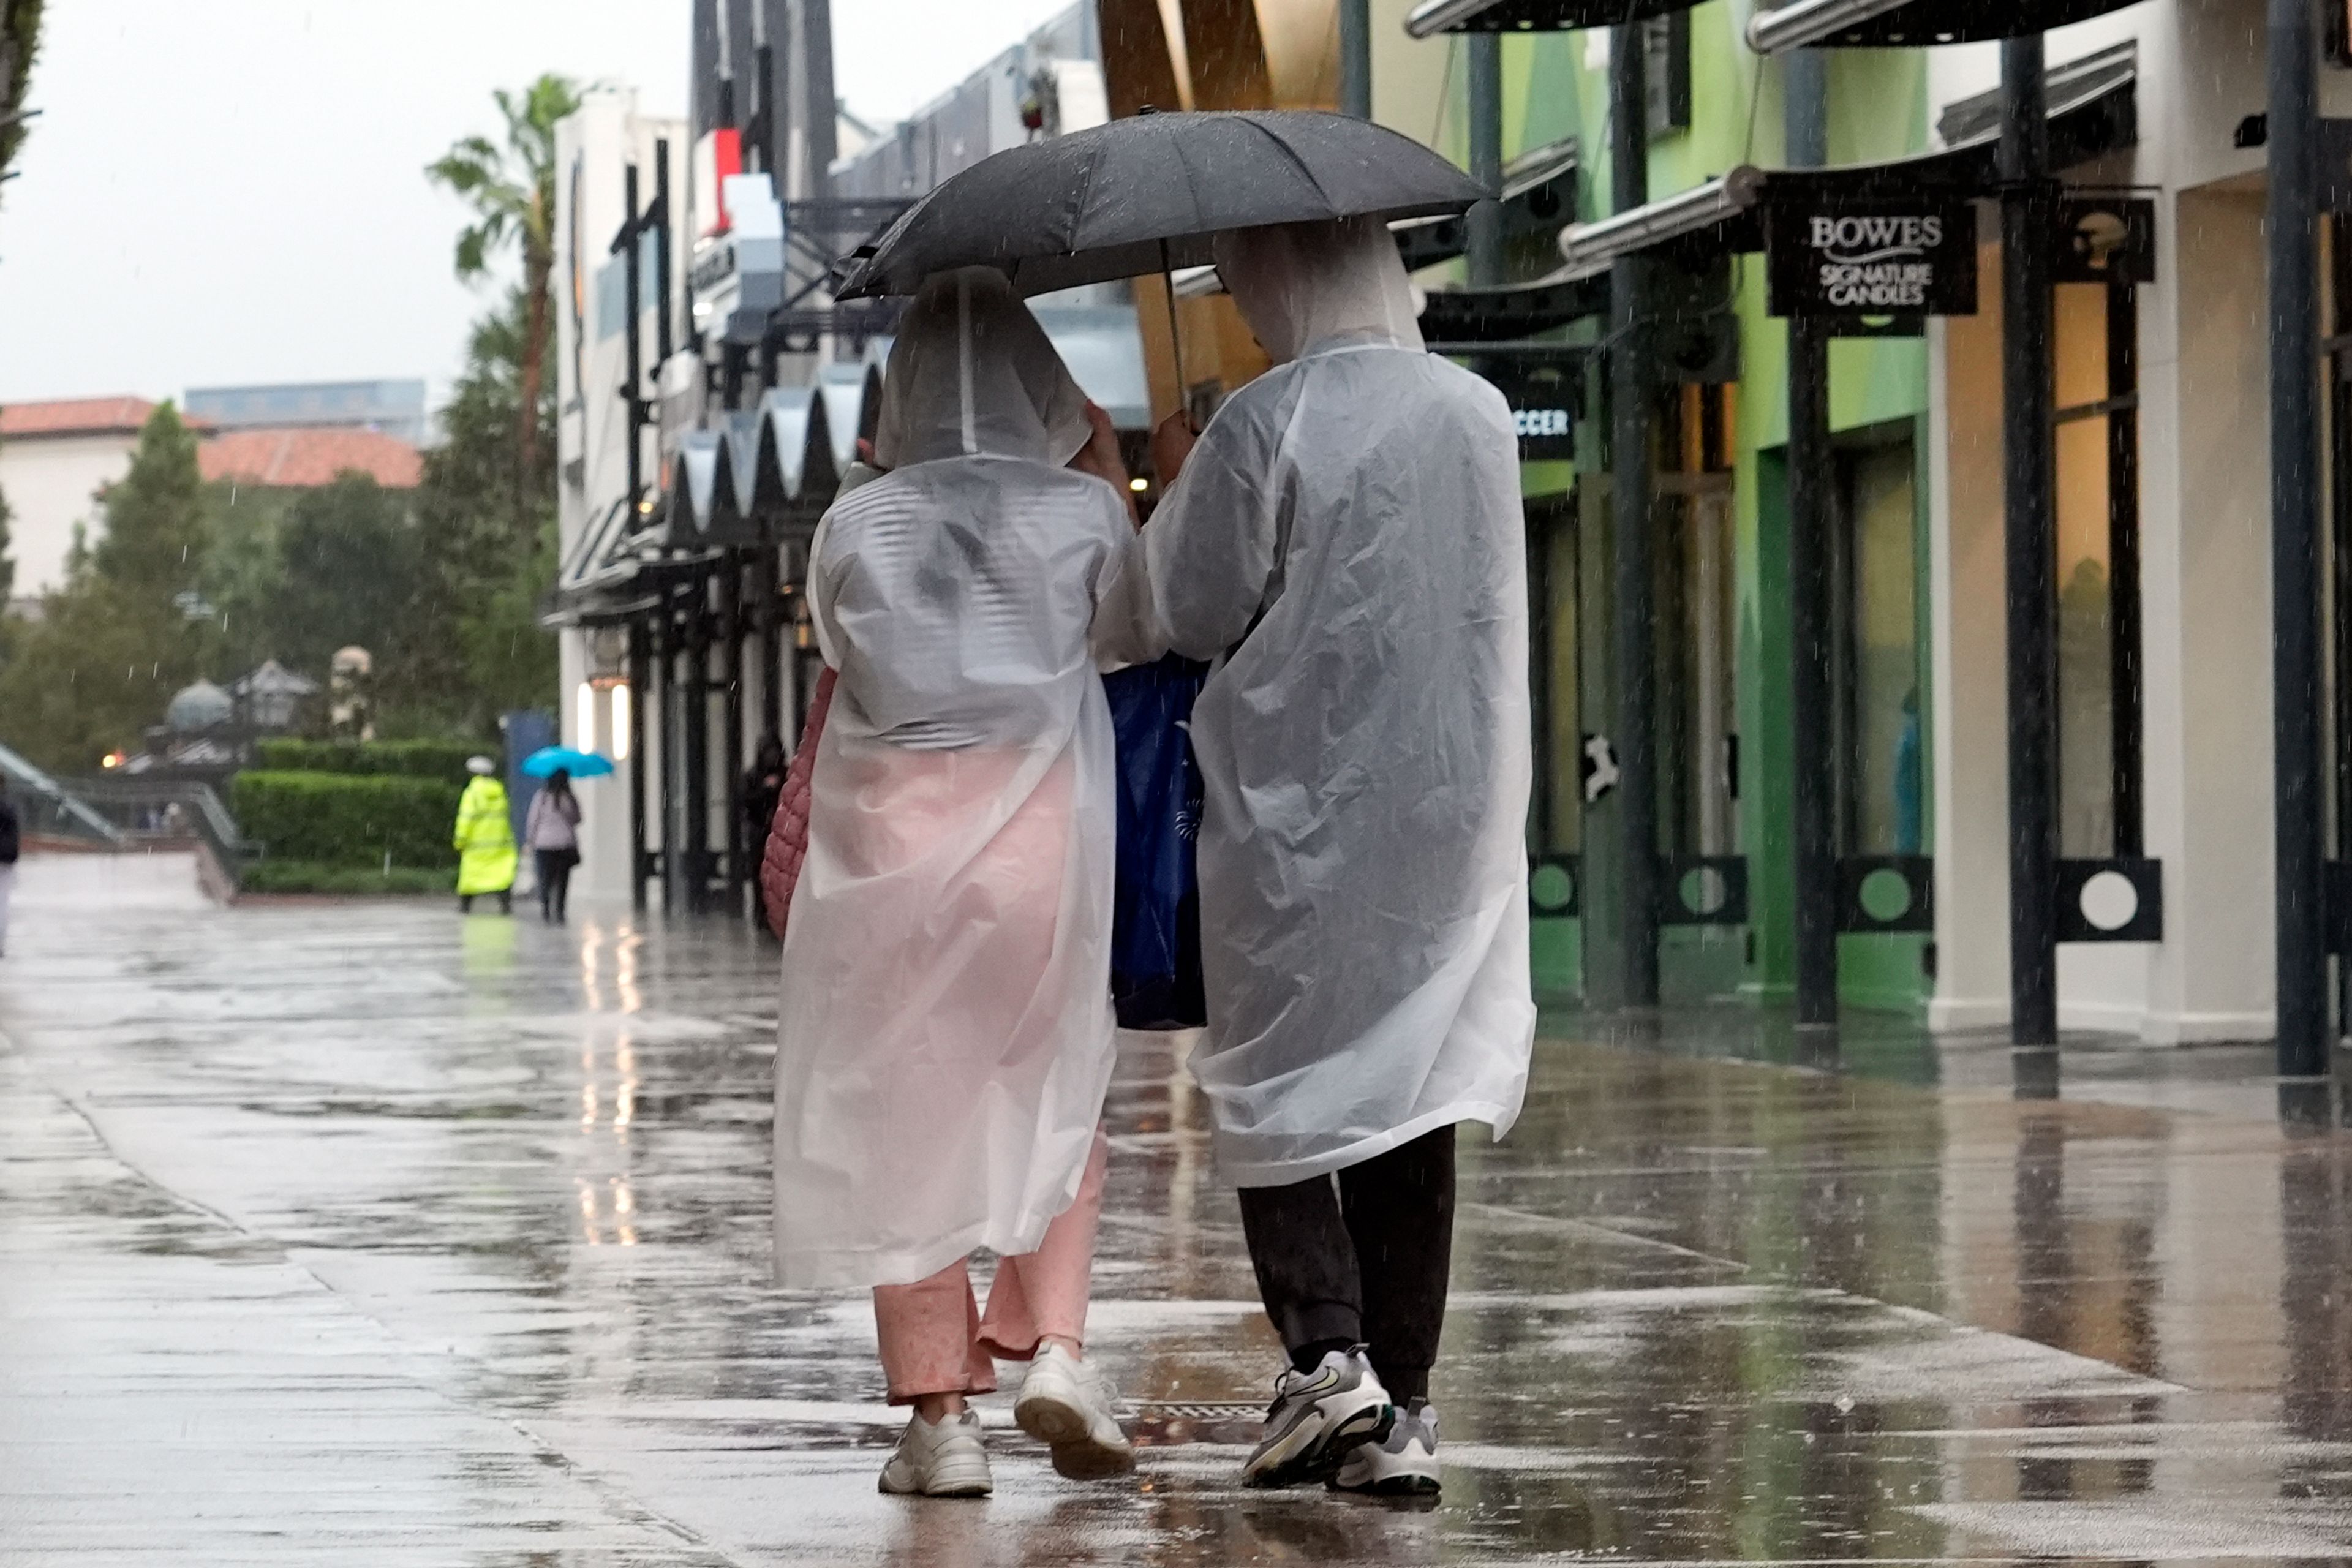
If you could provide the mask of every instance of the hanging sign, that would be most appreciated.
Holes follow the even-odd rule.
[[[1972,206],[1965,197],[1932,195],[1878,199],[1838,198],[1814,204],[1793,199],[1769,207],[1767,222],[1769,309],[1776,316],[1867,318],[1974,314],[1977,310],[1977,233]]]
[[[1574,426],[1580,381],[1578,361],[1563,356],[1536,358],[1507,354],[1479,357],[1473,363],[1481,374],[1504,394],[1510,408],[1522,461],[1567,460],[1574,458]]]

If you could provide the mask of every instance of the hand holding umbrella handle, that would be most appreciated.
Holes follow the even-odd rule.
[[[1089,399],[1085,410],[1091,432],[1087,442],[1069,462],[1068,468],[1103,479],[1118,492],[1127,509],[1131,524],[1141,525],[1125,463],[1118,446],[1116,429],[1108,412]]]
[[[1197,437],[1188,409],[1179,407],[1154,428],[1150,447],[1154,470],[1163,496],[1173,486],[1182,465],[1196,443]]]

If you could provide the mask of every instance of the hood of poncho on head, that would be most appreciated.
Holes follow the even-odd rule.
[[[1276,364],[1292,361],[1318,342],[1340,336],[1366,337],[1417,351],[1423,347],[1408,279],[1393,239],[1384,225],[1368,217],[1255,227],[1219,234],[1213,244],[1218,272],[1247,325]]]
[[[1085,411],[1087,401],[1039,323],[994,268],[974,267],[940,275],[928,281],[903,315],[887,364],[876,447],[876,460],[886,469],[941,458],[982,455],[1027,458],[1057,467],[1065,465],[1085,446],[1091,433]]]

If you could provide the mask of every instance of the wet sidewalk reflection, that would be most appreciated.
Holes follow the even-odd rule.
[[[2054,1065],[1864,1021],[1824,1053],[1736,1013],[1669,1017],[1645,1040],[1581,1019],[1553,1020],[1523,1123],[1499,1148],[1466,1141],[1454,1313],[1435,1392],[1445,1427],[1446,1500],[1423,1512],[1234,1484],[1276,1354],[1173,1042],[1131,1038],[1111,1105],[1116,1138],[1092,1339],[1133,1406],[1143,1463],[1129,1482],[1061,1484],[992,1401],[999,1496],[982,1506],[881,1499],[873,1477],[900,1420],[883,1407],[863,1298],[779,1295],[766,1284],[773,948],[743,931],[578,910],[568,931],[423,904],[270,903],[211,911],[185,896],[172,863],[27,861],[0,1001],[0,1562],[663,1563],[1519,1563],[1581,1554],[1642,1562],[2352,1558],[2352,1145],[2325,1089],[2281,1095],[2257,1052],[2068,1050]]]

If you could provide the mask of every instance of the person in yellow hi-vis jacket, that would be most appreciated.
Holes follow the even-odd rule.
[[[488,756],[474,756],[467,764],[473,776],[460,799],[452,841],[461,857],[457,886],[460,913],[467,912],[476,895],[495,894],[502,913],[511,913],[511,891],[517,870],[518,853],[511,826],[508,794],[496,775],[496,763]]]

